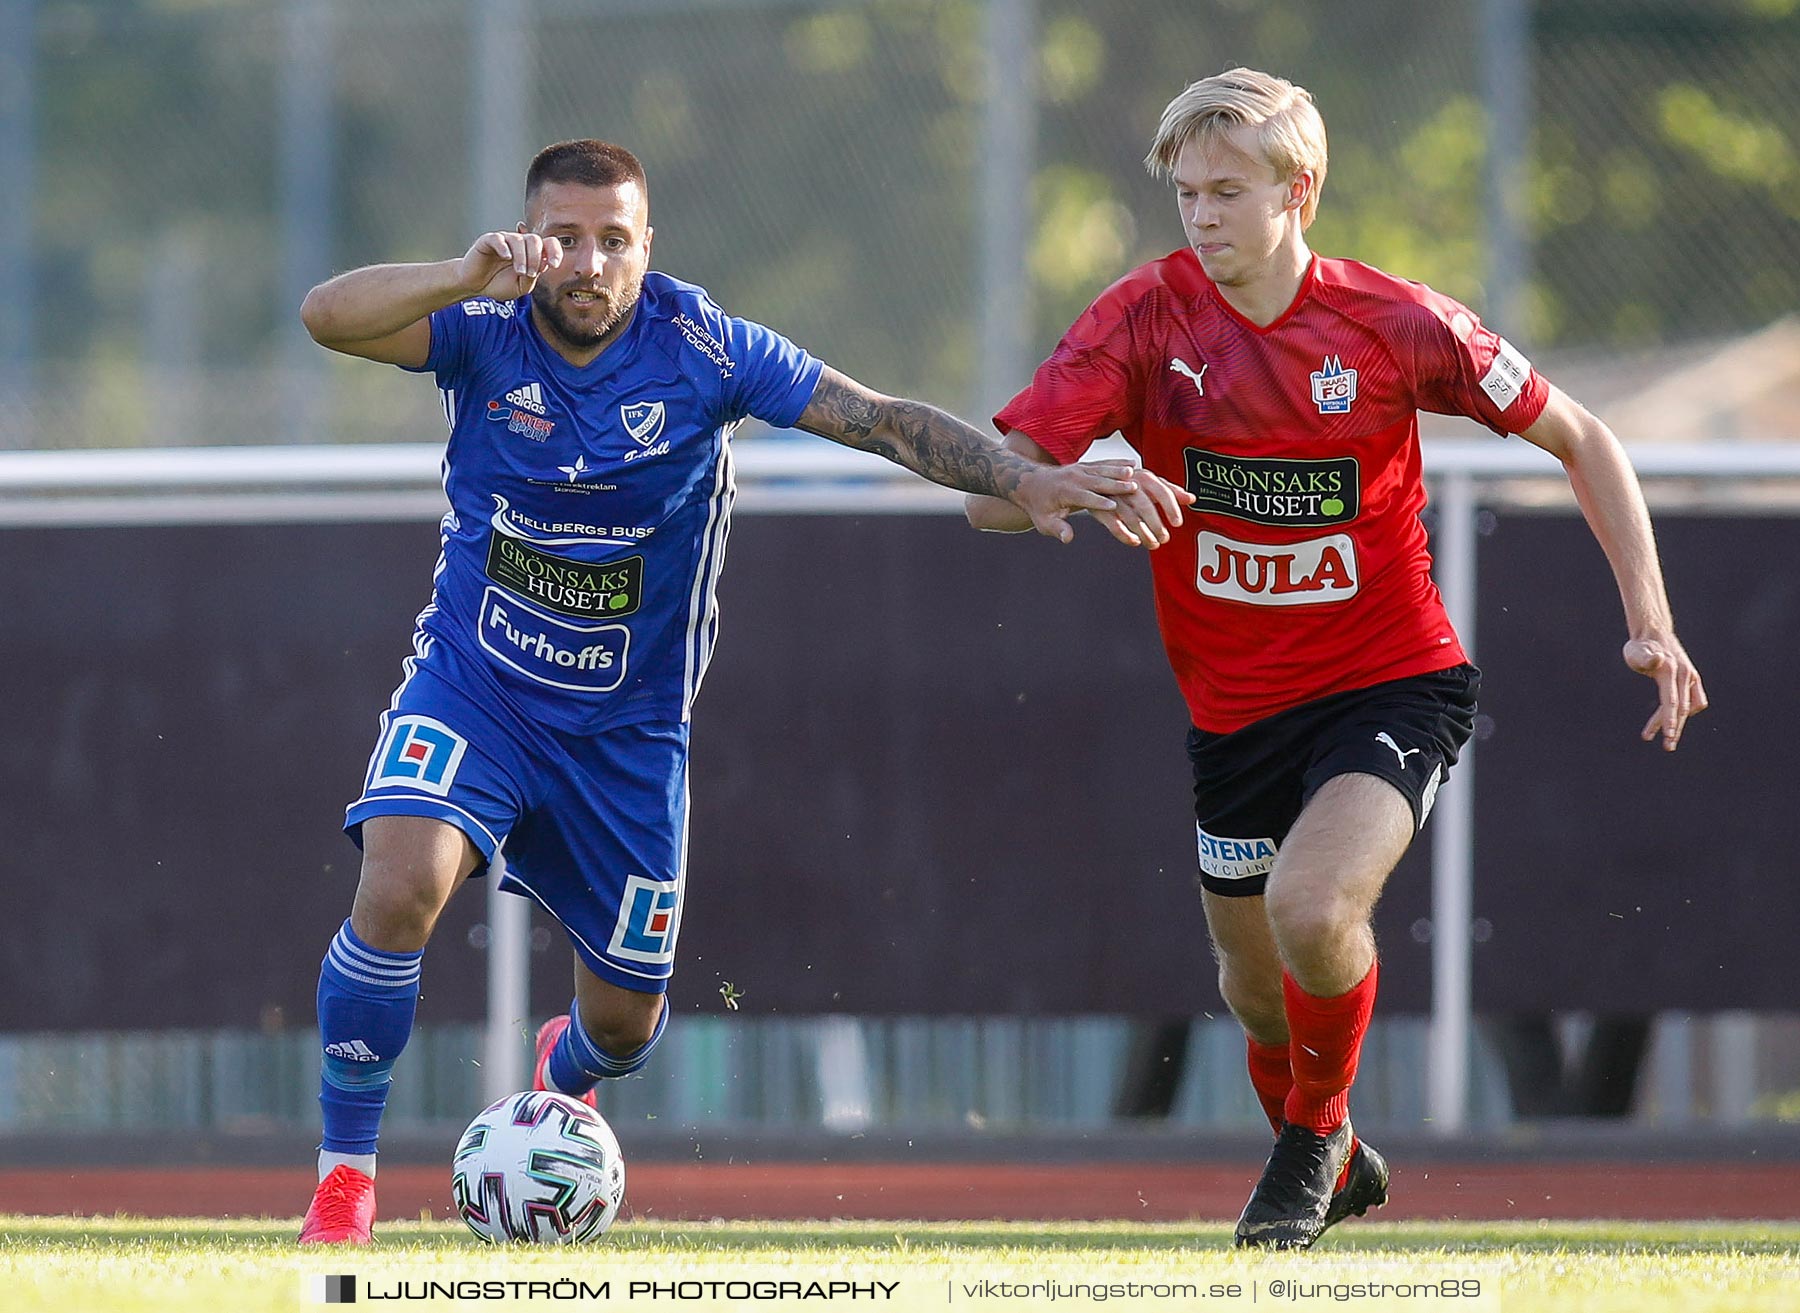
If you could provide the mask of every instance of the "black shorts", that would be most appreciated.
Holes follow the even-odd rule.
[[[1187,746],[1193,768],[1201,886],[1224,896],[1261,896],[1280,845],[1305,804],[1330,778],[1356,772],[1388,780],[1408,798],[1417,828],[1422,827],[1441,784],[1472,732],[1480,672],[1466,664],[1322,698],[1288,709],[1230,733],[1216,734],[1190,727]]]

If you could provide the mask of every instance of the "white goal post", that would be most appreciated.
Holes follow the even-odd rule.
[[[0,452],[0,527],[430,519],[442,513],[441,444]],[[1439,794],[1432,843],[1432,1008],[1426,1106],[1432,1132],[1452,1136],[1466,1126],[1470,1067],[1474,757],[1472,742],[1452,779]],[[864,453],[808,439],[772,437],[740,441],[734,448],[740,513],[959,513],[962,497]],[[1527,443],[1475,438],[1425,441],[1424,466],[1438,520],[1434,545],[1437,579],[1454,627],[1472,656],[1477,650],[1475,591],[1480,489],[1492,481],[1561,475],[1555,460]],[[526,1084],[528,906],[523,899],[500,895],[489,882],[491,941],[484,1078],[487,1096],[496,1099]],[[1635,445],[1630,454],[1640,475],[1713,481],[1800,478],[1800,444],[1724,442]],[[1129,455],[1116,439],[1091,454]]]

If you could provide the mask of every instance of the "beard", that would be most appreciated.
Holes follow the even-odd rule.
[[[541,282],[531,290],[530,301],[541,327],[570,346],[579,349],[588,349],[602,345],[617,333],[629,317],[641,294],[643,276],[639,272],[618,289],[606,289],[595,313],[578,320],[568,310],[563,288],[550,289]]]

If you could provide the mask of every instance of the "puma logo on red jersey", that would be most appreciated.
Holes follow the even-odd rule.
[[[1198,534],[1196,587],[1201,594],[1255,605],[1274,606],[1303,605],[1342,601],[1355,596],[1360,586],[1354,541],[1345,533],[1283,545],[1242,543],[1208,531]]]
[[[1203,377],[1208,367],[1206,361],[1201,363],[1197,372],[1180,357],[1172,357],[1169,363],[1169,371],[1181,373],[1192,381],[1199,395],[1204,397],[1205,393]]]

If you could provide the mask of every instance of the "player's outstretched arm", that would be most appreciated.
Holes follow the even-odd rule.
[[[1169,540],[1172,528],[1182,523],[1181,507],[1192,503],[1194,495],[1146,470],[1135,470],[1136,492],[1114,496],[1114,510],[1091,512],[1118,540],[1132,546],[1144,546],[1153,550]],[[1029,517],[1012,502],[996,497],[970,493],[965,498],[965,513],[973,528],[996,532],[1021,532],[1032,527]],[[1057,464],[1049,452],[1023,432],[1015,429],[1004,438],[1003,447],[1039,465],[1050,466]]]
[[[1660,733],[1665,750],[1674,751],[1688,719],[1709,705],[1699,672],[1676,635],[1647,509],[1636,474],[1624,449],[1609,427],[1553,385],[1544,412],[1521,436],[1556,456],[1563,463],[1582,513],[1612,567],[1624,607],[1629,636],[1622,653],[1629,668],[1656,681],[1659,705],[1641,733],[1650,742]]]
[[[1127,462],[1104,462],[1064,467],[1045,467],[1006,449],[959,419],[925,403],[882,395],[826,366],[812,398],[796,422],[798,428],[882,456],[937,483],[966,492],[1003,498],[1018,508],[1038,531],[1067,543],[1074,534],[1067,517],[1081,510],[1104,512],[1115,509],[1114,496],[1136,492],[1135,468]]]
[[[529,293],[542,272],[561,263],[562,246],[535,233],[484,233],[460,259],[432,263],[379,265],[349,271],[311,289],[301,306],[301,319],[315,341],[329,349],[386,363],[422,367],[428,359],[431,342],[428,316],[442,307],[479,295],[507,301]]]

